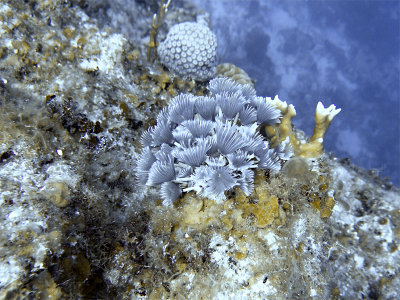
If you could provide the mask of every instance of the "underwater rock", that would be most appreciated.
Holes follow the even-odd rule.
[[[30,2],[6,0],[0,4],[0,235],[0,298],[91,298],[136,299],[185,298],[189,299],[248,298],[372,298],[393,299],[398,295],[400,255],[399,250],[400,191],[370,171],[365,171],[325,153],[310,158],[298,155],[284,163],[280,172],[258,170],[254,176],[254,190],[248,197],[238,188],[227,192],[225,201],[216,201],[187,192],[169,206],[162,205],[159,192],[152,187],[144,188],[137,183],[135,162],[140,152],[140,137],[146,129],[156,124],[156,116],[179,93],[208,96],[205,84],[177,78],[165,71],[159,61],[148,63],[145,56],[155,1],[135,1],[123,12],[119,9],[123,1],[94,1],[89,6],[82,1],[48,1]],[[282,120],[272,137],[290,136],[302,145],[309,139],[290,123],[295,113],[293,106],[281,104]],[[166,27],[186,21],[193,21],[201,12],[183,0],[180,6],[171,7],[166,18]],[[127,28],[121,28],[121,14],[133,18]],[[106,10],[108,14],[95,13],[98,7]]]

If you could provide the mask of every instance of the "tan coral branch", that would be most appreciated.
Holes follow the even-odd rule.
[[[311,157],[315,157],[323,153],[323,138],[333,119],[341,110],[340,107],[338,110],[333,104],[326,108],[324,106],[321,102],[318,102],[315,113],[315,125],[314,129],[313,134],[307,143],[300,145],[300,156]]]
[[[157,40],[158,29],[161,25],[165,15],[171,2],[171,0],[170,0],[165,4],[164,5],[165,0],[161,0],[160,8],[158,12],[158,13],[153,15],[152,26],[152,30],[150,34],[150,38],[148,43],[147,54],[147,59],[150,63],[150,61],[154,61],[156,50],[158,45]]]

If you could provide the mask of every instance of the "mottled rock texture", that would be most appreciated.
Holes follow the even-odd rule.
[[[142,189],[136,183],[134,162],[140,150],[139,135],[155,122],[155,116],[178,93],[191,93],[197,96],[205,95],[205,85],[171,76],[157,60],[153,65],[146,62],[145,55],[152,15],[157,8],[157,1],[132,1],[126,6],[123,1],[23,1],[5,0],[0,6],[0,298],[60,298],[143,299],[259,298],[369,298],[393,299],[398,295],[400,255],[398,250],[399,238],[400,194],[372,172],[364,171],[325,154],[317,158],[295,158],[287,162],[278,174],[256,173],[254,192],[248,197],[238,190],[227,194],[227,200],[219,203],[187,193],[170,206],[163,206],[155,189]],[[161,28],[160,39],[174,24],[195,20],[198,11],[186,2],[177,0],[166,17],[165,28]],[[303,133],[295,129],[297,139],[306,139]]]

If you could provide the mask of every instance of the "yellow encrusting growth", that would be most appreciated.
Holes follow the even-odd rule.
[[[332,196],[327,196],[324,202],[324,205],[321,210],[321,215],[320,213],[321,218],[329,218],[332,214],[333,209],[335,204],[335,201],[333,197]]]
[[[194,193],[187,193],[181,200],[182,203],[177,205],[181,206],[180,220],[181,226],[188,227],[194,227],[198,229],[204,229],[209,226],[217,223],[218,217],[220,213],[223,209],[222,205],[216,205],[215,202],[206,198],[196,197]]]
[[[284,216],[283,209],[278,203],[278,197],[270,192],[268,188],[268,183],[263,172],[256,172],[255,181],[255,189],[251,195],[247,196],[237,187],[234,197],[229,199],[222,203],[217,203],[209,199],[197,196],[192,192],[186,194],[176,202],[175,207],[179,212],[178,224],[174,228],[189,228],[199,230],[204,230],[211,226],[217,226],[221,227],[231,235],[239,235],[249,220],[254,228],[264,228],[270,225],[281,225],[284,221]]]
[[[267,190],[260,186],[261,187],[256,187],[255,192],[257,196],[259,202],[253,202],[241,192],[241,197],[236,197],[241,200],[237,207],[243,211],[242,216],[246,218],[250,216],[255,216],[254,225],[258,228],[264,228],[267,226],[272,224],[279,216],[279,211],[278,198],[274,195],[270,195]]]
[[[333,191],[329,189],[330,178],[319,174],[318,179],[318,183],[314,191],[308,192],[309,194],[308,198],[309,198],[311,206],[315,211],[320,211],[320,218],[329,218],[332,214],[333,209],[335,204],[335,200],[333,196]]]

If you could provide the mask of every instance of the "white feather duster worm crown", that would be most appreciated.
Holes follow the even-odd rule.
[[[272,124],[279,123],[280,111],[270,98],[257,97],[254,89],[249,85],[241,85],[228,78],[217,78],[210,81],[208,88],[211,93],[210,97],[196,96],[188,94],[182,94],[172,99],[167,109],[160,112],[157,118],[157,124],[143,133],[141,143],[143,147],[137,162],[137,177],[140,184],[150,186],[161,186],[161,195],[165,205],[170,204],[178,198],[182,192],[194,191],[200,195],[218,201],[225,199],[225,192],[236,187],[241,188],[244,193],[248,195],[253,191],[254,168],[279,170],[281,165],[280,160],[280,153],[270,148],[267,140],[258,131],[259,124]]]

